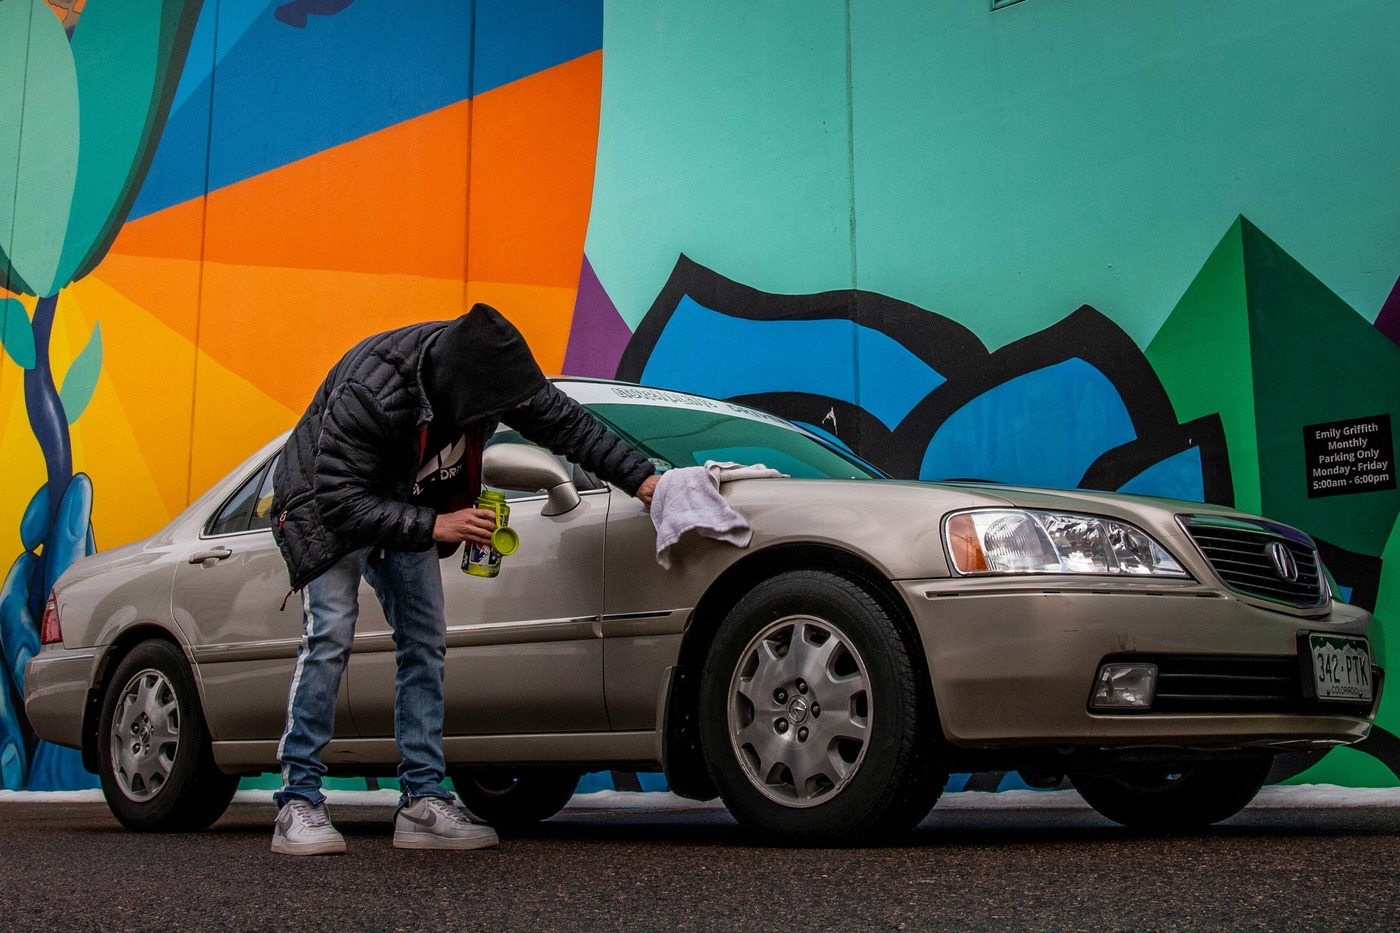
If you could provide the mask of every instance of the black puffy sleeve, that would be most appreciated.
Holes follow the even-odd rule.
[[[525,438],[570,459],[633,496],[644,480],[655,472],[654,465],[619,438],[574,400],[549,382],[524,405],[504,413],[502,420]]]

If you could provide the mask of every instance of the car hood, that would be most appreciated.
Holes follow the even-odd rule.
[[[945,511],[983,507],[1007,507],[1089,513],[1132,521],[1147,515],[1217,515],[1242,519],[1258,518],[1230,507],[1191,501],[1085,489],[1068,490],[959,481],[949,482],[886,479],[854,480],[772,478],[757,482],[744,480],[726,484],[722,489],[726,496],[747,500],[751,495],[766,498],[816,498],[829,501],[851,497],[861,501],[893,501],[937,507]],[[921,519],[928,515],[921,510],[909,517]]]
[[[806,541],[827,543],[862,555],[893,579],[950,576],[943,540],[943,519],[951,512],[982,508],[1026,508],[1091,514],[1126,522],[1146,531],[1188,565],[1198,580],[1209,575],[1178,516],[1207,514],[1254,522],[1262,519],[1227,507],[1188,501],[1088,490],[1062,490],[967,482],[934,482],[891,480],[771,479],[731,481],[721,488],[727,499],[752,525],[755,547]]]
[[[972,490],[1022,508],[1074,511],[1088,511],[1113,517],[1127,518],[1147,512],[1168,512],[1173,514],[1216,515],[1238,518],[1258,518],[1230,507],[1193,501],[1087,489],[1075,489],[1069,490],[981,483],[932,483],[931,485]]]

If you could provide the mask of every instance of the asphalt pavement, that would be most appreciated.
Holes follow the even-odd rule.
[[[856,849],[791,849],[762,846],[738,827],[723,808],[651,793],[580,796],[563,813],[527,834],[505,837],[499,849],[460,853],[393,850],[391,844],[392,794],[332,796],[332,815],[350,844],[345,857],[287,858],[269,853],[273,805],[245,793],[209,831],[186,835],[141,835],[122,830],[100,801],[0,796],[0,929],[15,931],[293,930],[648,931],[1080,930],[1089,931],[1288,930],[1363,931],[1400,929],[1400,799],[1396,795],[1328,802],[1266,792],[1260,803],[1210,831],[1164,837],[1133,834],[1095,815],[1072,792],[950,795],[898,846]]]

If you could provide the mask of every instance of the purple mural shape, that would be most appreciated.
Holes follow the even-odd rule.
[[[567,348],[563,372],[569,375],[602,378],[612,378],[632,334],[585,256],[583,262],[570,337]]]
[[[1400,344],[1400,279],[1398,279],[1384,303],[1374,323],[1375,327],[1394,343]]]

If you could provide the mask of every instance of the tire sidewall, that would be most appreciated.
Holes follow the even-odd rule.
[[[472,814],[489,823],[500,826],[526,826],[545,820],[559,812],[572,798],[581,775],[572,771],[544,769],[524,769],[514,773],[515,784],[506,790],[489,790],[479,782],[477,769],[466,768],[453,771],[451,775],[459,799]]]
[[[1270,761],[1261,759],[1198,762],[1177,767],[1163,766],[1160,770],[1164,773],[1178,769],[1184,775],[1178,785],[1165,787],[1140,787],[1129,771],[1126,777],[1070,775],[1082,797],[1101,815],[1127,827],[1153,831],[1198,829],[1227,819],[1246,807],[1262,787],[1270,768]]]
[[[913,728],[908,694],[898,687],[901,658],[907,659],[909,649],[890,617],[874,600],[861,601],[828,574],[795,572],[761,582],[736,605],[719,628],[704,665],[700,689],[700,733],[707,766],[728,808],[746,825],[772,841],[814,844],[857,838],[873,819],[878,819],[882,803],[888,798],[903,746],[919,738],[908,734]],[[789,616],[810,616],[834,627],[859,654],[866,671],[869,692],[870,726],[862,759],[854,776],[828,800],[810,807],[788,807],[770,799],[753,785],[733,746],[729,728],[728,705],[733,674],[751,640],[770,623]]]
[[[181,651],[170,642],[148,641],[137,646],[120,661],[106,685],[99,722],[97,752],[100,782],[109,807],[120,822],[128,828],[139,831],[163,829],[175,814],[190,781],[204,741],[202,713],[192,675]],[[118,700],[133,677],[144,670],[155,670],[169,682],[175,695],[179,716],[179,736],[175,758],[165,785],[150,800],[138,801],[127,796],[116,776],[111,747],[111,730]]]

